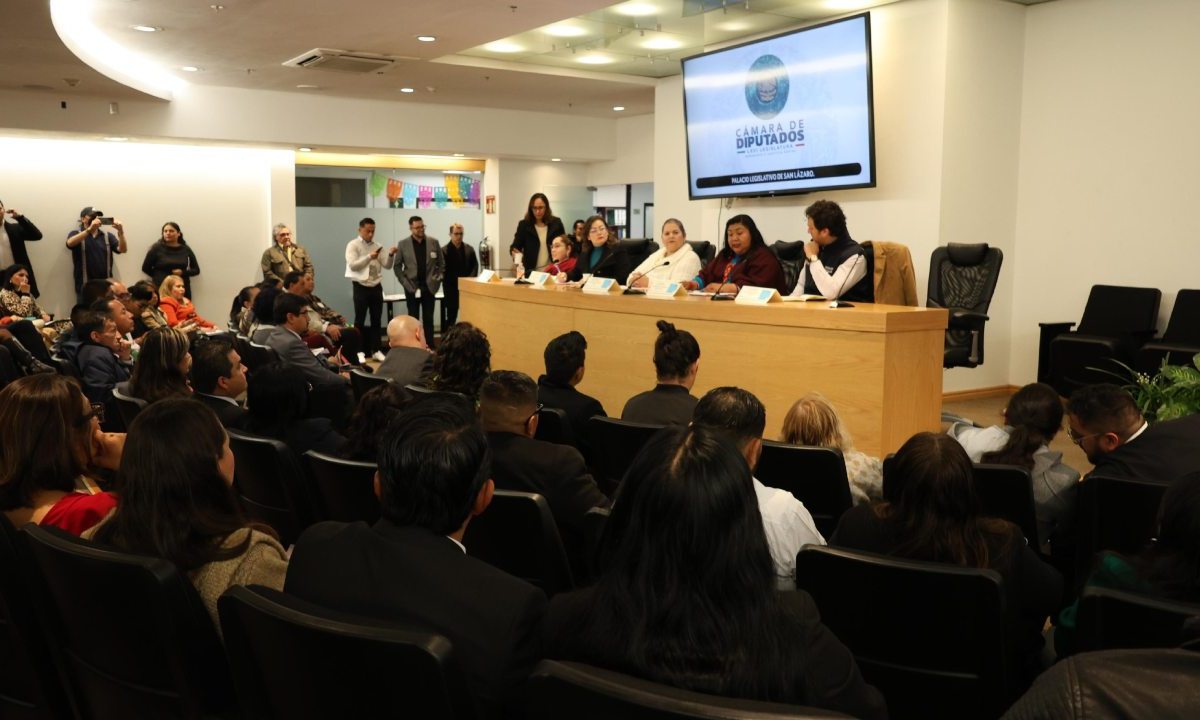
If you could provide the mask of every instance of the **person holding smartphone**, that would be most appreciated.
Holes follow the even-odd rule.
[[[41,231],[27,218],[14,208],[6,208],[2,200],[0,200],[0,267],[9,267],[17,263],[27,269],[30,292],[34,298],[40,296],[25,243],[31,241],[37,241],[43,238]]]
[[[74,269],[74,283],[78,301],[82,303],[82,288],[87,281],[97,279],[107,279],[113,277],[113,255],[127,252],[127,245],[123,225],[119,219],[104,216],[103,212],[91,206],[81,209],[79,228],[69,233],[66,242],[67,248],[71,250]],[[116,231],[116,236],[102,229],[102,225],[111,225]]]

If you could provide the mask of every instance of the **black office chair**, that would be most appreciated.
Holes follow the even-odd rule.
[[[1160,339],[1146,343],[1139,351],[1134,365],[1137,370],[1151,375],[1155,374],[1165,361],[1170,365],[1193,365],[1193,359],[1200,351],[1200,290],[1180,290],[1176,298],[1167,327]]]
[[[594,416],[588,420],[588,435],[594,455],[595,469],[604,488],[615,488],[620,482],[628,468],[644,444],[664,426],[640,423],[600,416]]]
[[[1153,597],[1133,592],[1099,587],[1086,587],[1080,598],[1077,619],[1077,644],[1080,652],[1100,650],[1130,648],[1176,648],[1189,639],[1184,632],[1184,624],[1200,615],[1200,605]]]
[[[1128,554],[1135,554],[1141,551],[1155,535],[1161,502],[1168,485],[1163,483],[1098,476],[1093,473],[1079,487],[1076,521],[1077,535],[1076,562],[1076,580],[1080,585],[1088,578],[1096,553],[1107,550]]]
[[[783,270],[787,292],[784,294],[789,294],[794,290],[799,278],[800,271],[805,261],[805,255],[804,250],[805,240],[789,241],[777,240],[768,247],[779,261]]]
[[[1040,329],[1038,380],[1051,385],[1063,396],[1068,396],[1080,386],[1114,381],[1113,373],[1125,378],[1126,373],[1117,362],[1132,366],[1137,351],[1152,338],[1156,331],[1161,291],[1153,288],[1094,285],[1091,290],[1077,331],[1068,330],[1075,324],[1070,322],[1039,323]]]
[[[375,463],[354,461],[334,457],[310,449],[304,456],[314,487],[321,519],[345,522],[364,521],[372,525],[380,516],[379,502],[374,492],[374,477],[378,467]]]
[[[531,709],[528,717],[532,720],[609,720],[614,717],[623,720],[731,720],[735,718],[750,720],[810,720],[844,718],[850,717],[835,712],[813,708],[715,696],[682,689],[579,663],[544,660],[535,668],[530,680]]]
[[[358,369],[354,369],[350,371],[350,382],[356,404],[367,392],[376,387],[388,384],[393,381],[387,378],[362,371]]]
[[[584,516],[583,526],[582,551],[583,555],[581,567],[573,567],[574,575],[579,585],[583,586],[597,577],[601,569],[599,565],[598,554],[604,531],[611,513],[609,508],[595,507],[588,510]]]
[[[620,245],[625,251],[627,255],[630,269],[635,268],[643,262],[648,257],[659,249],[659,244],[650,238],[641,238],[639,239],[623,239],[619,241]],[[618,279],[623,282],[625,278]]]
[[[816,601],[824,624],[852,651],[865,680],[883,692],[892,718],[958,717],[997,718],[1013,699],[1005,651],[1005,602],[1001,576],[992,570],[959,567],[948,564],[914,561],[836,548],[808,545],[798,553],[796,570],[797,587],[810,593]]]
[[[279,358],[275,350],[267,346],[251,342],[245,346],[246,353],[242,353],[239,349],[239,354],[242,359],[242,363],[246,366],[248,374],[252,376],[255,371],[260,368],[273,363],[278,362]]]
[[[71,696],[60,680],[54,661],[50,642],[35,611],[36,600],[33,588],[36,575],[30,566],[24,536],[17,532],[4,514],[0,512],[0,567],[5,568],[0,574],[0,668],[0,718],[16,720],[56,720],[76,717],[71,708]]]
[[[113,400],[124,427],[129,428],[134,419],[140,411],[146,407],[147,401],[128,395],[128,382],[122,382],[113,388]]]
[[[324,609],[268,588],[234,586],[219,599],[218,608],[229,661],[244,716],[258,720],[314,720],[350,716],[366,718],[402,717],[461,720],[478,717],[472,698],[454,659],[449,641],[442,636],[415,629],[379,624]]]
[[[798,446],[774,441],[763,441],[762,452],[754,472],[756,478],[765,485],[786,490],[802,502],[811,515],[822,535],[827,538],[833,533],[842,514],[851,507],[852,501],[844,458],[840,450],[832,448]]]
[[[571,427],[565,411],[559,408],[542,407],[538,412],[538,423],[535,435],[535,439],[553,443],[574,446],[574,439]]]
[[[702,267],[706,265],[714,259],[716,252],[716,246],[712,243],[708,241],[686,241],[701,260]]]
[[[986,244],[953,244],[936,248],[931,257],[926,307],[944,308],[949,311],[948,327],[946,332],[943,367],[976,367],[984,363],[984,328],[988,319],[987,312],[995,290],[1003,259],[1002,251]]]
[[[307,486],[308,480],[295,454],[283,443],[277,440],[257,436],[234,429],[228,429],[229,444],[236,459],[234,489],[247,516],[271,526],[279,536],[281,543],[286,547],[294,543],[300,532],[313,521],[313,494]]]
[[[540,494],[497,490],[487,511],[469,521],[463,543],[469,554],[543,589],[550,596],[573,589],[574,582],[568,559],[548,503]]]
[[[84,717],[100,720],[140,717],[205,717],[234,712],[235,698],[222,646],[211,619],[191,582],[166,560],[118,552],[75,537],[55,528],[30,525],[23,528],[40,582],[35,583],[45,626],[64,659],[62,669]]]
[[[984,515],[1008,520],[1018,526],[1026,538],[1028,546],[1037,551],[1042,540],[1039,536],[1035,511],[1035,503],[1030,472],[1023,467],[999,464],[978,463],[973,466],[975,485]]]

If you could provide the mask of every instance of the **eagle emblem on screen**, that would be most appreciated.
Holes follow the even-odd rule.
[[[773,118],[781,112],[786,104],[789,92],[789,80],[786,66],[776,55],[767,54],[759,57],[752,63],[748,72],[745,88],[745,97],[749,110],[757,117],[764,120]]]

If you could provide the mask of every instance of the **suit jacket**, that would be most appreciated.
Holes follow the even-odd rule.
[[[1186,474],[1200,470],[1200,415],[1193,415],[1152,424],[1136,439],[1120,446],[1114,451],[1103,456],[1089,475],[1170,483]]]
[[[375,371],[374,375],[387,378],[402,386],[413,384],[422,384],[432,375],[434,353],[421,348],[407,347],[394,347],[389,349],[384,361]]]
[[[591,247],[586,243],[580,252],[574,268],[569,275],[569,280],[576,281],[581,279],[583,274],[591,274],[599,277],[616,279],[618,283],[623,282],[627,279],[630,271],[630,265],[627,253],[618,241],[611,241],[604,246],[603,254],[593,267],[590,261]]]
[[[84,393],[90,402],[104,404],[106,419],[103,426],[106,431],[123,429],[112,391],[117,384],[128,380],[131,375],[132,365],[119,361],[116,355],[108,348],[88,341],[80,345],[74,360],[79,370]]]
[[[587,441],[587,420],[594,415],[607,416],[606,411],[598,400],[579,391],[573,386],[554,383],[544,375],[538,378],[538,400],[547,407],[560,409],[565,412],[576,445],[587,457],[591,446]]]
[[[309,527],[297,541],[285,582],[284,592],[330,608],[384,621],[414,625],[446,636],[474,694],[492,708],[506,701],[525,680],[542,655],[538,632],[547,601],[542,591],[467,554],[450,539],[416,526],[398,526],[383,518],[374,524],[325,522]]]
[[[536,493],[544,496],[549,505],[565,547],[572,559],[578,562],[585,558],[585,539],[584,516],[591,508],[599,506],[607,507],[611,502],[601,491],[588,471],[582,455],[573,447],[546,442],[507,432],[488,432],[488,440],[492,455],[492,477],[498,489]]]
[[[294,271],[300,271],[307,274],[314,272],[314,266],[307,252],[303,247],[293,244],[294,248],[290,262],[285,250],[274,242],[271,247],[267,248],[262,255],[260,264],[264,280],[277,280],[281,283],[288,273]]]
[[[193,397],[213,410],[217,415],[223,427],[238,429],[243,427],[246,419],[246,411],[238,404],[224,397],[195,392]]]
[[[309,348],[296,334],[284,327],[276,326],[263,340],[263,344],[275,350],[281,362],[285,365],[298,367],[302,370],[306,378],[315,385],[348,385],[348,380],[330,369],[314,356]]]
[[[522,219],[518,224],[510,250],[523,253],[524,265],[526,269],[525,276],[537,268],[536,263],[539,252],[539,237],[534,224]],[[550,247],[554,238],[566,234],[562,220],[556,217],[547,218],[547,228],[545,244],[545,257],[550,258]]]
[[[4,228],[8,235],[14,262],[23,265],[28,269],[30,292],[35,297],[40,296],[33,270],[25,243],[28,242],[41,240],[43,236],[40,230],[29,220],[24,216],[17,216],[14,222],[3,221]]]
[[[418,288],[418,269],[416,256],[417,246],[411,235],[400,241],[393,269],[407,296],[411,297]],[[426,273],[419,289],[426,290],[430,293],[438,293],[445,271],[445,258],[438,241],[434,238],[427,235],[422,245],[421,251],[426,254]]]

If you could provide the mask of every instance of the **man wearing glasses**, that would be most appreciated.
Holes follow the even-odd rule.
[[[424,220],[417,215],[409,219],[410,236],[400,241],[393,269],[404,290],[408,315],[422,320],[426,341],[433,347],[435,297],[441,285],[445,272],[445,260],[438,240],[426,236]]]
[[[1067,404],[1068,434],[1071,440],[1085,452],[1089,461],[1095,466],[1091,474],[1108,477],[1169,483],[1188,473],[1200,470],[1200,414],[1172,420],[1160,421],[1151,426],[1146,422],[1130,394],[1122,388],[1111,384],[1098,384],[1081,388],[1073,393]]]

